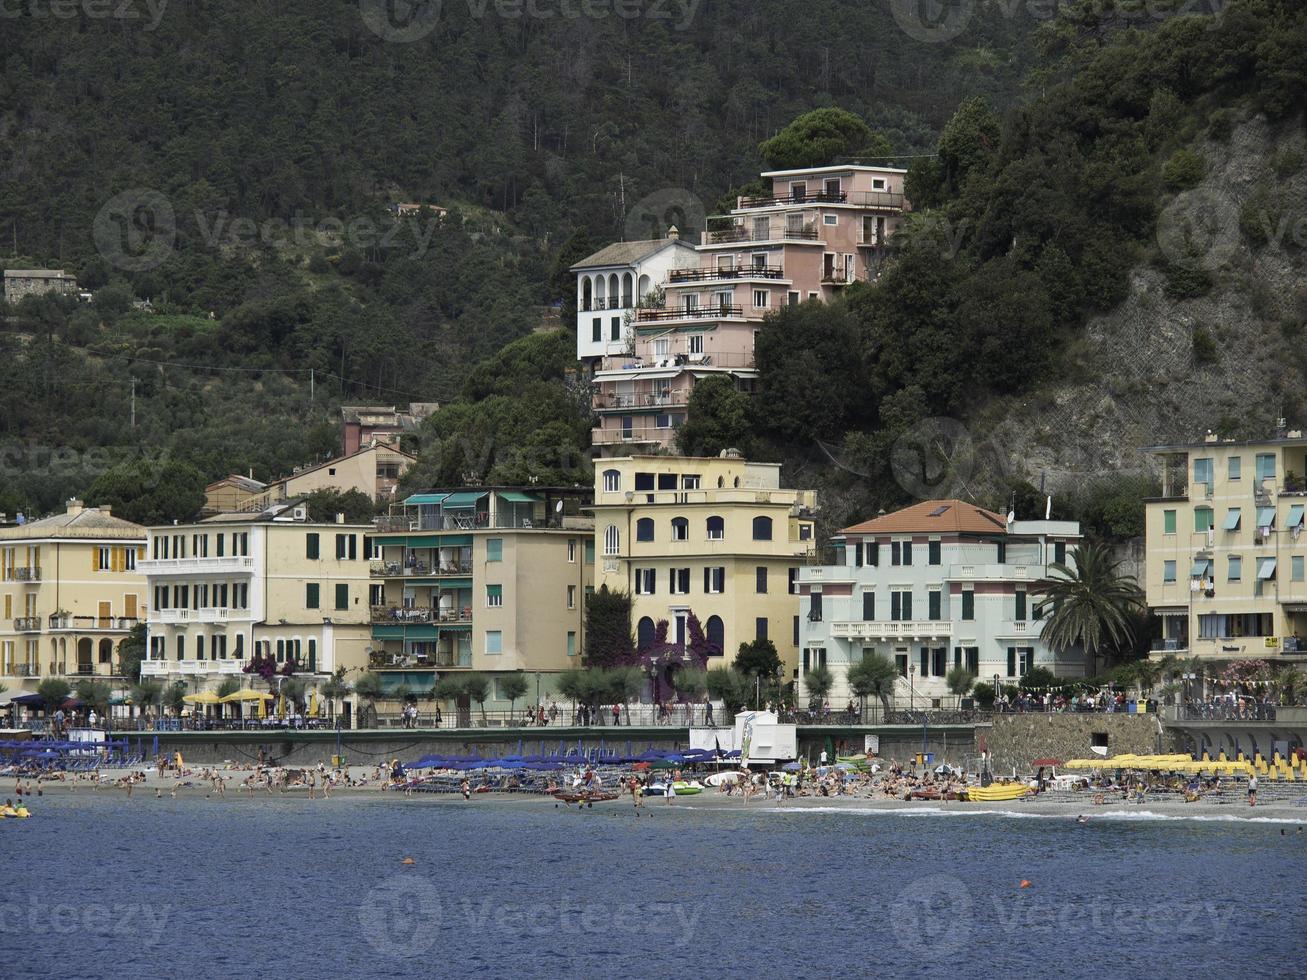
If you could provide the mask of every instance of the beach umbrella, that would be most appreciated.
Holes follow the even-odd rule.
[[[786,764],[782,768],[784,771],[793,772],[801,771],[802,767],[801,763],[795,761]]]
[[[268,699],[259,698],[258,703],[258,718],[262,720],[266,719]]]
[[[265,701],[272,700],[272,695],[264,692],[256,691],[252,689],[241,689],[226,696],[220,699],[223,703],[253,701]]]
[[[308,713],[310,717],[316,717],[318,713],[318,692],[316,688],[311,692],[310,703]]]
[[[221,703],[224,699],[218,696],[216,692],[209,691],[185,695],[182,700],[186,703],[196,705],[213,705]]]

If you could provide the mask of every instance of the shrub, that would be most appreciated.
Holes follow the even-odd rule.
[[[1173,191],[1179,191],[1195,187],[1202,179],[1205,172],[1205,163],[1199,154],[1189,148],[1182,148],[1172,155],[1164,164],[1162,170],[1162,179],[1167,188]]]

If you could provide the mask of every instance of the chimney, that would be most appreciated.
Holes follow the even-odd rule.
[[[674,225],[673,225],[668,228],[667,237],[670,240],[679,240],[680,236],[678,228]]]
[[[84,510],[83,501],[77,498],[71,498],[67,501],[66,510],[67,514],[72,515],[78,515]]]
[[[106,516],[111,516],[112,510],[111,505],[100,505],[98,509],[100,513]]]
[[[342,512],[338,512],[336,515],[336,523],[341,525],[345,524],[345,519],[346,515]]]

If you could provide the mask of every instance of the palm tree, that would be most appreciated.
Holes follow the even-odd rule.
[[[1131,645],[1134,639],[1131,618],[1144,603],[1143,595],[1134,577],[1118,572],[1120,561],[1114,560],[1108,546],[1096,543],[1078,546],[1072,553],[1073,565],[1055,562],[1049,566],[1052,575],[1036,582],[1033,593],[1046,597],[1045,605],[1052,604],[1053,612],[1044,621],[1041,637],[1054,652],[1065,653],[1080,645],[1085,651],[1092,674],[1097,674],[1099,653],[1120,650]]]
[[[754,686],[751,679],[736,669],[722,666],[708,670],[706,682],[709,694],[723,702],[726,712],[733,717],[745,706]]]
[[[55,708],[67,700],[71,692],[70,686],[65,680],[58,678],[47,678],[40,683],[36,692],[44,701],[48,712],[53,712]]]
[[[883,655],[875,653],[867,653],[848,669],[847,681],[853,693],[859,697],[865,720],[865,699],[870,696],[878,696],[886,713],[890,710],[890,699],[893,695],[900,675],[898,669],[893,662]]]
[[[163,691],[162,683],[152,679],[143,679],[132,687],[130,697],[133,707],[140,707],[143,717],[148,716],[149,709],[159,705]]]
[[[455,709],[455,720],[452,727],[468,727],[469,723],[461,715],[458,703],[465,693],[464,680],[461,675],[449,673],[439,678],[432,690],[432,696],[437,702],[453,701]]]
[[[946,674],[945,681],[949,691],[959,698],[959,709],[961,706],[961,699],[970,693],[976,682],[976,676],[965,667],[960,665],[952,668]]]
[[[565,671],[559,678],[556,685],[558,692],[572,704],[572,718],[577,717],[577,709],[584,698],[587,689],[586,682],[586,672],[579,669]]]
[[[92,708],[103,718],[107,716],[111,690],[108,684],[88,678],[83,678],[77,682],[75,693],[77,698]]]
[[[292,708],[297,711],[304,706],[307,687],[307,679],[300,677],[289,677],[281,684],[281,693]]]
[[[1307,677],[1302,670],[1294,666],[1285,666],[1274,678],[1281,697],[1281,704],[1292,705],[1297,702],[1297,695],[1302,692],[1307,684]]]
[[[829,693],[833,685],[833,676],[828,668],[823,666],[814,666],[803,674],[803,682],[809,698],[809,707],[811,711],[819,711],[826,697]]]

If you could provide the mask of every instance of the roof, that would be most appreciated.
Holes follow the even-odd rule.
[[[0,528],[0,540],[13,540],[51,538],[146,538],[146,529],[141,525],[113,516],[107,509],[74,507],[67,512],[18,525]]]
[[[57,270],[39,269],[37,270],[5,270],[4,276],[9,277],[40,278],[66,278],[71,279],[75,278],[73,275],[63,270]]]
[[[661,239],[613,243],[570,267],[570,271],[603,266],[616,266],[631,265],[661,251],[665,247],[678,244],[693,249],[693,245],[678,238],[663,238]]]
[[[375,445],[364,446],[352,453],[344,456],[336,457],[315,465],[306,467],[273,481],[269,486],[282,485],[299,478],[327,467],[335,466],[362,454],[372,452],[386,452],[405,457],[411,461],[415,461],[417,457],[390,444],[380,443]]]
[[[881,533],[944,532],[982,534],[1006,533],[1007,525],[1003,516],[963,501],[950,499],[923,502],[844,529],[843,533]]]
[[[215,489],[224,485],[229,485],[253,493],[257,493],[266,489],[266,484],[248,477],[237,474],[233,474],[207,485],[206,491]]]
[[[867,165],[848,164],[846,165],[834,165],[764,172],[759,175],[763,178],[793,176],[821,173],[831,173],[855,171],[886,173],[907,173],[906,169]]]
[[[1158,445],[1145,447],[1145,451],[1151,453],[1168,453],[1184,451],[1210,451],[1233,448],[1240,448],[1290,446],[1298,446],[1307,445],[1307,439],[1302,430],[1291,430],[1284,433],[1259,439],[1240,440],[1232,439],[1203,440],[1187,443]]]

